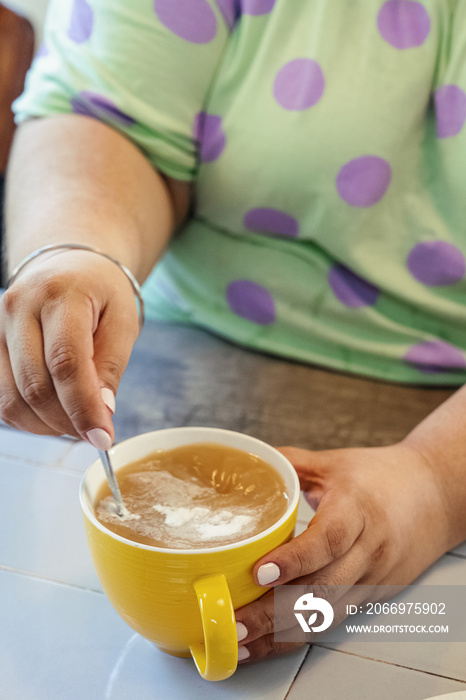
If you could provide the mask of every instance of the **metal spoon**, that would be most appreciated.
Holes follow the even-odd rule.
[[[120,489],[112,466],[109,454],[107,450],[98,450],[99,455],[102,462],[112,495],[115,502],[116,513],[121,518],[129,516],[129,512],[123,502]]]

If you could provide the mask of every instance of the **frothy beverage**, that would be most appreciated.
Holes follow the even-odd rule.
[[[285,482],[275,468],[257,456],[237,449],[211,443],[198,443],[163,451],[157,451],[119,470],[117,475],[123,500],[131,516],[122,520],[115,512],[109,489],[106,484],[99,494],[96,503],[96,517],[106,528],[123,537],[143,544],[174,549],[208,548],[237,542],[262,532],[277,522],[286,511],[288,503]]]

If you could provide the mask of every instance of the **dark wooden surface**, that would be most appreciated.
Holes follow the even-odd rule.
[[[117,395],[117,410],[114,418],[117,441],[151,430],[179,426],[214,426],[245,432],[275,445],[293,445],[316,450],[350,446],[370,446],[390,444],[404,437],[417,423],[450,395],[454,390],[403,386],[335,373],[254,353],[229,343],[202,330],[173,324],[148,322],[137,342]]]

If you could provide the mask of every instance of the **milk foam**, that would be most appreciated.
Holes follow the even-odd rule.
[[[140,519],[141,516],[130,512],[129,511],[123,503],[123,505],[121,514],[118,513],[117,507],[115,502],[112,498],[106,505],[108,513],[116,518],[121,522],[126,522],[130,520]]]
[[[209,542],[213,546],[220,540],[234,537],[243,539],[253,535],[260,517],[251,507],[230,505],[221,508],[221,497],[214,486],[199,483],[197,478],[180,479],[165,470],[131,473],[127,478],[137,484],[137,492],[124,495],[124,501],[129,513],[121,518],[116,513],[112,497],[105,498],[97,507],[97,514],[102,523],[121,522],[129,529],[128,536],[132,532],[161,541],[168,547],[177,547],[202,546]]]
[[[240,533],[242,529],[254,519],[251,515],[244,515],[236,514],[230,510],[224,509],[213,512],[211,508],[199,507],[187,508],[156,505],[152,507],[158,512],[165,515],[165,524],[172,527],[179,527],[188,524],[198,533],[199,539],[209,539],[217,537],[226,537],[231,535]]]

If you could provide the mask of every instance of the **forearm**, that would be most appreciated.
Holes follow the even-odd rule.
[[[404,442],[422,453],[429,463],[438,481],[439,489],[444,495],[446,513],[450,525],[449,546],[453,546],[466,539],[466,385],[454,394],[425,419],[405,438]]]
[[[74,242],[95,246],[112,255],[129,268],[141,282],[146,278],[168,242],[176,222],[185,215],[187,196],[173,197],[168,185],[133,144],[108,127],[92,119],[75,115],[66,115],[52,118],[32,120],[19,128],[11,155],[7,181],[6,225],[9,272],[30,252],[49,243]]]

